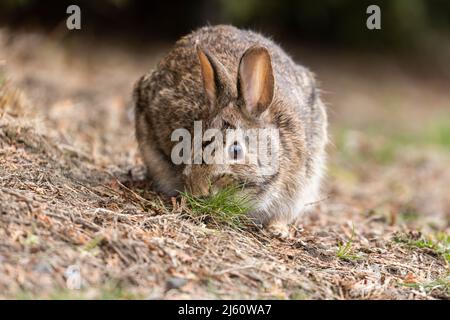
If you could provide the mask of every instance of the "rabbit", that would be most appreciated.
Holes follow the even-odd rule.
[[[289,236],[289,225],[294,222],[318,200],[326,159],[325,148],[328,140],[326,107],[322,101],[314,75],[306,68],[297,64],[273,41],[257,33],[226,25],[202,27],[178,40],[172,49],[160,62],[154,71],[140,78],[134,88],[136,138],[150,177],[158,190],[169,195],[176,195],[179,190],[188,190],[195,196],[209,196],[230,182],[243,182],[245,192],[252,200],[252,209],[249,216],[275,235],[284,238]],[[220,165],[210,164],[174,164],[171,158],[171,151],[176,142],[171,140],[172,131],[184,127],[192,133],[195,120],[200,120],[205,128],[215,128],[222,131],[239,128],[276,128],[279,134],[278,170],[272,175],[261,175],[257,165],[241,164]],[[245,152],[244,148],[233,143],[233,154]]]

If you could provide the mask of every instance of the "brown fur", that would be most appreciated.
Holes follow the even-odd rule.
[[[305,68],[297,64],[274,42],[254,32],[240,30],[231,26],[212,26],[202,28],[180,39],[152,73],[141,78],[135,87],[136,115],[136,136],[150,176],[161,191],[170,194],[176,194],[176,190],[189,189],[195,194],[206,195],[231,181],[246,181],[246,191],[254,199],[255,209],[251,214],[261,223],[283,224],[290,222],[306,209],[306,204],[317,200],[319,185],[325,161],[325,147],[327,140],[327,120],[325,108],[321,101],[313,74]],[[175,165],[170,161],[171,150],[175,143],[170,140],[172,131],[184,127],[192,132],[194,120],[203,120],[205,129],[212,128],[225,129],[224,124],[237,128],[278,128],[280,133],[280,170],[272,176],[260,176],[255,166],[240,164],[226,166],[210,165]],[[256,81],[260,86],[248,85],[249,81]]]

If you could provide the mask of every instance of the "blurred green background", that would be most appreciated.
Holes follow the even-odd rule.
[[[0,26],[53,28],[64,23],[66,17],[65,12],[68,5],[77,3],[82,9],[83,32],[121,34],[149,39],[174,39],[199,26],[206,24],[231,23],[240,27],[247,27],[269,33],[281,40],[297,40],[350,48],[375,48],[387,50],[411,50],[440,51],[436,46],[444,39],[450,38],[450,1],[442,0],[387,0],[383,1],[367,0],[325,0],[317,1],[295,0],[223,0],[159,1],[155,2],[134,0],[59,1],[32,0],[1,0],[0,5]],[[372,4],[380,5],[382,12],[382,31],[371,31],[366,28],[366,8]]]

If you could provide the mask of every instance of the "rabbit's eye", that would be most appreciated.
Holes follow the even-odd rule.
[[[225,121],[223,121],[223,129],[227,129],[232,128],[231,124],[229,122]]]
[[[243,150],[241,145],[237,142],[233,142],[235,143],[231,145],[230,146],[228,150],[229,157],[234,160],[238,160],[242,158],[243,154]]]

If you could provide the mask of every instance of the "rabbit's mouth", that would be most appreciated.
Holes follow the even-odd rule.
[[[211,196],[216,194],[225,188],[232,186],[239,185],[239,181],[236,180],[232,175],[228,174],[224,174],[214,175],[202,168],[196,167],[198,166],[193,166],[190,170],[189,174],[185,178],[185,182],[186,188],[193,196],[202,197],[206,197]]]
[[[231,186],[234,186],[239,184],[237,180],[235,179],[230,175],[221,175],[217,177],[213,183],[211,183],[210,192],[213,195],[217,194],[219,191]]]

